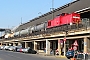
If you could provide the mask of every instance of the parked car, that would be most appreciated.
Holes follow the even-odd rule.
[[[66,57],[69,59],[73,57],[74,57],[74,50],[70,50],[66,52]]]
[[[29,48],[23,48],[22,51],[24,53],[28,53]]]
[[[11,46],[7,49],[10,51],[14,51],[16,47],[17,46]]]
[[[6,46],[5,45],[4,50],[9,50],[7,49],[11,46]]]
[[[23,47],[22,52],[27,53],[36,54],[38,52],[34,50],[29,47],[28,48],[24,48]]]
[[[3,50],[5,46],[6,45],[2,45],[1,47],[0,45],[0,50]]]
[[[38,52],[30,48],[29,50],[28,48],[28,53],[35,54]]]
[[[20,45],[18,46],[16,46],[14,51],[19,52],[22,50],[22,46]]]
[[[17,51],[18,52],[22,52],[22,49],[24,48],[17,48],[16,52]]]

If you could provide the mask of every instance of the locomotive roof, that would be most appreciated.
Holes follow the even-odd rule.
[[[65,13],[71,13],[77,11],[78,11],[85,8],[90,7],[90,0],[77,0],[75,1],[74,1],[63,6],[58,8],[53,11],[51,11],[47,13],[33,19],[28,22],[23,24],[19,26],[16,30],[17,31],[24,29],[28,28],[27,27],[35,25],[45,21],[47,21],[51,19],[52,19],[52,14],[54,11],[54,16],[55,18],[58,14]]]

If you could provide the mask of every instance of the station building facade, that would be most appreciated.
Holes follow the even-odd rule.
[[[53,50],[57,50],[58,48],[59,54],[60,56],[62,52],[64,52],[63,55],[65,55],[66,51],[73,46],[73,48],[78,50],[79,51],[83,52],[84,53],[89,53],[90,51],[90,34],[89,30],[90,32],[89,26],[90,28],[90,20],[89,22],[90,16],[90,0],[77,0],[73,2],[72,2],[61,7],[54,10],[54,17],[57,17],[55,16],[63,12],[69,13],[76,12],[80,14],[82,19],[83,17],[85,22],[84,28],[77,29],[73,30],[67,32],[67,35],[65,34],[66,32],[61,32],[51,33],[47,35],[43,36],[42,34],[42,36],[38,35],[39,36],[33,36],[18,38],[14,39],[6,40],[5,39],[0,41],[2,46],[2,44],[8,45],[10,44],[15,46],[17,45],[21,45],[25,48],[29,47],[33,49],[38,51],[39,52],[43,52],[47,54],[50,54],[51,49]],[[19,31],[23,29],[24,28],[25,30],[25,28],[33,25],[34,24],[35,24],[46,21],[52,18],[52,12],[49,12],[45,14],[36,18],[31,21],[21,25],[15,30],[18,31]],[[76,40],[78,45],[76,49],[73,45]],[[66,41],[64,43],[64,39],[65,37]]]

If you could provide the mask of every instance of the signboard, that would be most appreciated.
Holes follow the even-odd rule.
[[[58,43],[62,45],[63,45],[63,40],[58,40]]]
[[[77,46],[73,46],[73,49],[76,50],[77,50]]]
[[[60,40],[58,40],[58,43],[60,43]]]
[[[66,42],[66,38],[64,38],[64,42]]]
[[[60,40],[60,44],[63,45],[63,40]]]
[[[77,40],[75,40],[76,41],[72,44],[75,46],[78,46]]]

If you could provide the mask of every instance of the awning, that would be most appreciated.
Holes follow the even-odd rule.
[[[77,11],[74,13],[79,13],[79,14],[83,13],[88,12],[90,11],[90,7],[87,8],[85,8]]]

